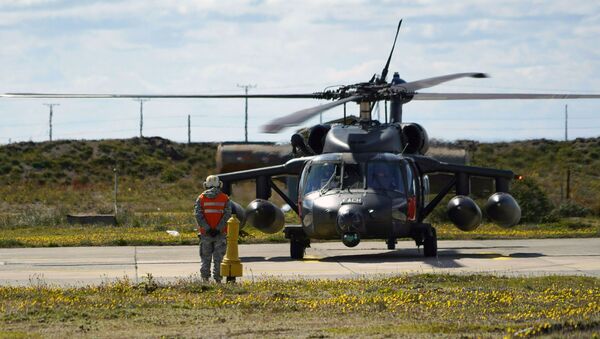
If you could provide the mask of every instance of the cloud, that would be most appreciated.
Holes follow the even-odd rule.
[[[467,71],[491,72],[492,79],[463,79],[428,91],[600,91],[600,59],[596,41],[600,25],[600,5],[590,1],[500,1],[492,3],[473,0],[450,2],[428,0],[414,1],[284,1],[280,0],[244,1],[125,0],[119,1],[3,1],[0,5],[0,60],[1,92],[26,91],[119,92],[153,93],[239,92],[238,83],[259,84],[253,92],[313,92],[334,84],[365,81],[382,68],[389,51],[398,18],[403,17],[404,21],[390,71],[399,71],[407,81],[443,74]],[[561,106],[563,102],[494,102],[414,103],[406,106],[407,116],[416,119],[427,118],[433,129],[430,134],[446,139],[469,135],[476,138],[508,138],[505,132],[487,130],[481,126],[495,126],[487,122],[467,124],[468,133],[438,128],[434,118],[455,111],[476,122],[481,114],[504,117],[507,109],[517,115],[538,115]],[[146,107],[154,116],[179,117],[191,113],[218,116],[218,120],[198,117],[198,137],[205,141],[235,139],[244,136],[239,127],[222,130],[207,125],[241,126],[239,118],[243,108],[243,100],[220,101],[212,100],[164,101],[154,100]],[[107,127],[87,134],[85,124],[64,124],[64,134],[98,138],[109,132],[111,136],[135,136],[136,103],[129,101],[63,101],[56,115],[65,119],[127,116],[134,119],[126,131],[116,132]],[[311,100],[270,101],[251,100],[251,139],[288,140],[287,134],[273,136],[258,134],[258,126],[275,116],[317,104]],[[0,100],[0,124],[43,122],[31,130],[32,138],[44,138],[43,128],[46,112],[39,102]],[[185,137],[177,128],[171,128],[159,120],[147,122],[158,134],[179,140]],[[0,129],[0,136],[13,138],[28,133],[27,129]],[[334,119],[342,112],[340,107],[325,114]],[[578,107],[597,108],[598,103],[586,103]],[[18,118],[14,111],[24,112]]]

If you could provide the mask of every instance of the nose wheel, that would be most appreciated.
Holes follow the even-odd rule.
[[[391,237],[386,240],[387,248],[389,250],[395,250],[397,241],[396,238]]]
[[[298,260],[302,260],[304,257],[306,248],[311,246],[310,245],[310,241],[308,238],[302,237],[291,237],[290,242],[290,255],[291,259]]]
[[[310,239],[306,235],[303,230],[301,225],[289,225],[284,228],[285,238],[290,240],[290,255],[291,259],[298,260],[302,260],[304,257],[306,248],[310,246]]]
[[[290,243],[290,257],[295,260],[302,260],[304,257],[306,247],[301,242],[292,240]]]

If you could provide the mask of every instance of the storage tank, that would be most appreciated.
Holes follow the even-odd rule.
[[[225,173],[250,169],[261,167],[279,165],[284,163],[292,158],[292,148],[290,144],[258,143],[223,143],[218,145],[216,153],[216,169],[218,173]]]

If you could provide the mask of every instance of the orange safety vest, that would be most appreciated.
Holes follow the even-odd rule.
[[[207,197],[202,194],[199,196],[200,204],[202,211],[204,217],[211,229],[215,229],[223,216],[225,208],[230,198],[224,193],[220,192],[216,197],[212,198]],[[207,231],[202,227],[199,228],[201,235],[204,235]],[[223,231],[226,235],[227,231],[227,227],[226,225]]]

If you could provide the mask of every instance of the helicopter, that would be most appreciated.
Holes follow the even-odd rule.
[[[369,81],[339,87],[335,89],[311,94],[311,98],[336,100],[330,103],[306,109],[275,119],[263,127],[263,132],[276,133],[287,127],[295,126],[325,111],[344,104],[344,117],[341,124],[318,124],[309,129],[308,138],[299,133],[291,136],[294,158],[281,165],[220,174],[226,194],[231,192],[231,183],[251,179],[256,180],[256,200],[250,203],[245,212],[246,221],[258,229],[268,233],[280,232],[283,227],[286,238],[290,240],[290,258],[302,259],[311,239],[326,240],[340,240],[348,247],[357,246],[362,239],[385,239],[388,249],[394,249],[398,238],[412,238],[418,247],[422,245],[425,257],[437,257],[437,241],[436,228],[424,220],[444,198],[454,190],[455,195],[447,204],[447,215],[454,225],[464,231],[472,231],[482,223],[483,212],[471,197],[471,177],[493,179],[495,191],[488,199],[484,207],[485,216],[502,227],[512,227],[519,222],[522,213],[519,204],[509,193],[511,180],[522,178],[511,171],[446,163],[425,155],[429,147],[428,133],[420,124],[402,122],[402,106],[413,100],[547,99],[600,98],[600,95],[504,93],[421,93],[416,91],[461,78],[487,78],[485,73],[459,73],[408,82],[395,73],[389,84],[386,79],[402,21],[400,20],[389,57],[380,75],[374,75]],[[272,189],[294,210],[301,220],[301,225],[284,225],[284,214],[269,200]],[[272,178],[284,175],[298,175],[297,203],[274,184]],[[346,105],[350,102],[357,102],[360,108],[359,120],[350,123],[346,121]],[[373,108],[378,101],[386,101],[386,121],[382,123],[372,117]],[[426,200],[431,193],[431,177],[443,180],[442,184],[431,201]],[[390,101],[390,120],[387,122],[387,101]],[[289,97],[304,98],[307,94],[290,94]]]
[[[426,155],[429,147],[428,133],[419,123],[402,121],[402,106],[414,100],[560,99],[599,99],[600,95],[590,94],[475,93],[425,93],[420,90],[462,78],[487,78],[487,74],[479,72],[450,74],[413,81],[404,81],[396,72],[388,83],[387,75],[402,22],[400,19],[390,53],[381,73],[372,76],[368,81],[331,88],[320,92],[281,94],[111,94],[7,93],[0,97],[49,98],[177,98],[181,99],[218,98],[324,99],[332,102],[301,110],[275,119],[262,127],[264,133],[278,133],[286,128],[298,125],[332,108],[344,105],[344,116],[340,123],[315,125],[309,129],[307,135],[296,133],[290,137],[294,157],[283,164],[218,174],[225,193],[232,194],[232,184],[253,179],[256,184],[256,198],[245,209],[235,203],[235,213],[248,224],[265,233],[283,232],[290,243],[290,258],[302,260],[312,240],[337,240],[349,247],[355,247],[364,239],[385,240],[388,249],[393,250],[399,238],[412,238],[418,246],[423,246],[424,257],[436,257],[438,252],[436,228],[425,220],[447,195],[453,194],[447,205],[447,216],[455,226],[464,231],[472,231],[480,225],[484,214],[492,221],[503,227],[512,227],[519,222],[521,215],[520,205],[509,193],[511,181],[521,177],[509,170],[470,166],[439,161]],[[493,181],[494,191],[489,197],[482,210],[471,197],[471,179],[486,178]],[[286,225],[283,211],[269,200],[274,190],[300,218],[300,225]],[[293,194],[287,194],[275,184],[275,180],[288,176],[299,177]],[[385,101],[386,117],[384,123],[372,118],[372,113],[376,103]],[[346,108],[347,103],[359,104],[359,119],[347,119]],[[386,119],[389,101],[390,119]],[[434,177],[439,185],[430,185]]]

